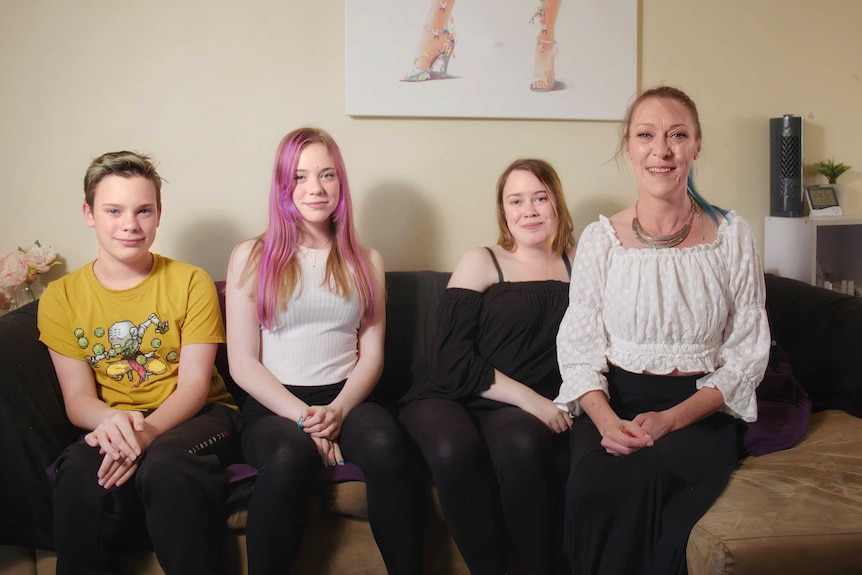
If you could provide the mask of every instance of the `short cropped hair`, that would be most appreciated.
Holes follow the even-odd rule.
[[[84,183],[85,201],[90,208],[94,208],[95,189],[99,182],[106,176],[115,175],[125,178],[142,177],[153,183],[156,191],[157,210],[161,211],[161,187],[163,179],[158,173],[151,156],[130,151],[117,151],[103,154],[92,161],[85,174]]]

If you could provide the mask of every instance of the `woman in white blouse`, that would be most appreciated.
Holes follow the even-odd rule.
[[[569,307],[557,335],[558,355],[563,382],[556,402],[584,415],[576,422],[572,436],[572,458],[567,490],[565,542],[574,573],[686,573],[685,547],[691,528],[720,494],[738,460],[738,420],[754,421],[757,416],[755,389],[765,372],[770,344],[763,274],[752,231],[741,217],[708,204],[694,189],[690,171],[701,150],[701,129],[695,103],[679,89],[660,87],[642,93],[627,110],[620,150],[628,156],[638,182],[638,201],[609,219],[603,216],[583,231],[573,266]]]

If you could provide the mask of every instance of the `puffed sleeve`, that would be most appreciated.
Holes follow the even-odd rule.
[[[490,388],[494,380],[494,368],[476,352],[476,340],[483,300],[482,292],[460,288],[447,288],[438,314],[436,330],[427,352],[427,371],[419,377],[404,399],[407,400],[436,397],[440,398],[457,399],[473,395]]]
[[[580,411],[576,400],[585,393],[594,390],[601,390],[608,396],[608,386],[605,374],[608,370],[607,360],[608,342],[603,320],[603,297],[607,274],[607,262],[613,239],[607,230],[610,224],[605,217],[598,222],[591,223],[581,235],[573,264],[569,292],[569,306],[561,323],[557,338],[557,352],[562,382],[558,397],[553,401],[559,405],[568,405],[570,413]]]
[[[729,278],[729,315],[724,331],[724,338],[718,354],[719,368],[697,381],[698,389],[705,386],[718,389],[723,395],[725,406],[722,411],[750,423],[757,419],[756,388],[762,379],[768,362],[771,339],[765,305],[766,292],[763,272],[753,233],[745,220],[732,214],[728,236],[723,240],[721,249],[725,251]]]

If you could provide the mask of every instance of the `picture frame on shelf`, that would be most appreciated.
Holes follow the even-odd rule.
[[[839,200],[839,195],[836,185],[832,184],[826,184],[806,187],[804,193],[805,198],[810,210],[809,215],[810,218],[828,217],[839,217],[843,215],[843,210]]]

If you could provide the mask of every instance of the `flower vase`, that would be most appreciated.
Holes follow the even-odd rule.
[[[31,281],[22,282],[17,288],[15,294],[15,307],[20,308],[39,299],[44,291],[44,287],[38,276]]]
[[[14,309],[14,300],[12,296],[4,289],[0,288],[0,316],[5,314]]]

